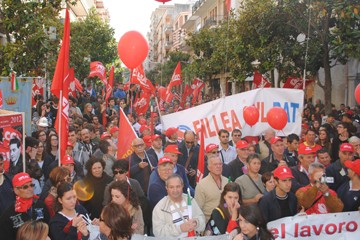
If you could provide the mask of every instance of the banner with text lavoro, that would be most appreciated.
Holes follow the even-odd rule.
[[[293,133],[300,135],[301,129],[301,114],[303,110],[303,104],[304,92],[301,90],[286,89],[270,88],[264,88],[262,89],[257,89],[225,97],[185,110],[171,114],[166,115],[161,117],[164,131],[170,127],[178,127],[182,132],[186,130],[194,130],[197,134],[201,128],[201,124],[205,125],[205,143],[218,143],[219,141],[217,134],[220,129],[225,129],[230,132],[236,128],[241,129],[243,136],[260,136],[264,131],[270,127],[267,121],[266,115],[269,109],[275,106],[281,107],[287,112],[288,118],[288,122],[286,126],[282,131],[278,131],[275,135],[284,136]],[[245,123],[243,116],[243,111],[244,107],[253,105],[259,110],[259,121],[252,127]]]
[[[327,240],[360,239],[360,214],[359,210],[354,212],[348,212],[332,214],[322,214],[299,216],[282,218],[268,223],[267,227],[274,235],[275,239],[298,240],[318,240],[322,239]]]

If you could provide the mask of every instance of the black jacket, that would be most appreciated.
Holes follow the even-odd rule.
[[[271,172],[277,168],[278,166],[279,161],[274,158],[273,154],[270,154],[268,157],[264,158],[261,162],[261,168],[259,172],[261,174],[265,173],[266,172]],[[287,163],[288,167],[296,166],[296,164],[293,158],[287,157],[284,153],[283,156],[282,160],[283,160]]]
[[[76,240],[78,239],[77,232],[77,228],[72,226],[70,226],[64,230],[66,225],[70,222],[69,221],[66,217],[59,213],[56,213],[49,223],[49,229],[50,235],[52,240]],[[77,205],[75,208],[77,213],[81,214],[86,215],[86,211],[81,205]],[[82,239],[88,239],[89,235],[87,237],[83,236]]]
[[[279,204],[276,195],[276,188],[275,188],[267,194],[260,199],[259,204],[261,211],[266,222],[266,223],[282,218],[281,213],[280,205]],[[289,201],[289,205],[291,216],[293,216],[298,213],[297,212],[297,199],[294,193],[290,192],[288,194]]]
[[[296,193],[297,190],[302,187],[309,185],[310,183],[309,179],[306,173],[301,171],[300,170],[300,166],[295,166],[290,168],[294,177],[292,180],[292,184],[291,191],[294,193]]]
[[[0,217],[4,211],[10,206],[14,203],[15,199],[15,195],[13,189],[11,176],[5,173],[3,174],[4,180],[2,185],[0,185]]]
[[[231,173],[231,180],[234,182],[236,179],[244,174],[242,169],[244,166],[243,162],[238,157],[227,164],[230,169]]]
[[[327,184],[332,190],[336,191],[340,185],[349,180],[348,176],[347,175],[347,169],[341,165],[340,160],[338,160],[333,163],[329,165],[326,169],[326,176],[329,177],[333,177],[333,183],[327,183]]]
[[[23,213],[15,212],[15,202],[7,208],[7,209],[3,214],[0,219],[0,229],[1,239],[11,240],[16,238],[16,234],[21,225],[23,225],[26,221],[33,220],[39,220],[49,224],[50,217],[46,206],[41,200],[34,199],[33,206],[27,211],[29,212]]]

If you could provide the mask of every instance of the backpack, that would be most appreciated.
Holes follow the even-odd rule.
[[[211,216],[206,225],[204,232],[204,236],[220,235],[221,234],[220,231],[216,225],[212,215]],[[225,218],[225,216],[221,209],[217,207],[216,209],[221,215],[224,220]]]

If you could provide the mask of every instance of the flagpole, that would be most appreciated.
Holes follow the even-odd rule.
[[[59,104],[58,109],[60,109],[60,116],[57,116],[58,120],[59,131],[58,136],[58,151],[59,157],[58,166],[61,166],[61,157],[62,159],[61,152],[62,147],[61,145],[62,121],[62,105],[63,91],[64,90],[60,89],[60,93]],[[59,111],[56,113],[59,114]]]

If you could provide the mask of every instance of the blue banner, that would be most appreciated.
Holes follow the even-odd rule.
[[[17,79],[19,84],[19,88],[16,92],[11,90],[11,84],[10,77],[0,77],[0,88],[2,89],[3,99],[3,108],[1,109],[8,110],[18,112],[24,112],[25,117],[24,122],[26,135],[31,137],[31,121],[32,117],[31,114],[32,94],[32,90],[33,78],[31,77],[27,78],[23,78],[19,77]]]

